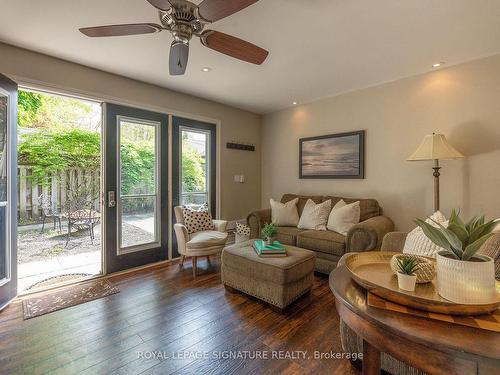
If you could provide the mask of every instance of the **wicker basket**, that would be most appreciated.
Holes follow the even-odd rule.
[[[435,268],[433,264],[428,259],[418,256],[410,254],[397,254],[392,257],[390,263],[391,269],[396,275],[399,270],[397,260],[398,258],[402,259],[407,258],[417,258],[418,269],[416,271],[417,279],[416,283],[418,284],[431,282],[435,276]]]

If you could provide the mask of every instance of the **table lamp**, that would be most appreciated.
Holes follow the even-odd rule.
[[[407,160],[410,161],[422,161],[433,160],[434,162],[433,170],[434,182],[434,211],[438,211],[440,206],[439,191],[439,183],[440,171],[439,160],[464,158],[464,155],[462,154],[449,144],[446,138],[443,134],[437,134],[433,133],[432,135],[426,135],[418,148]]]

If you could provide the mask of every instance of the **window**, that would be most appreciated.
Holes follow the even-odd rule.
[[[181,205],[200,205],[205,203],[209,203],[209,167],[210,157],[209,152],[210,136],[210,132],[189,128],[181,127],[181,157],[182,163],[180,183],[181,183]]]
[[[158,227],[159,223],[159,152],[159,123],[122,117],[118,117],[118,129],[120,145],[119,150],[119,199],[118,203],[119,223],[120,252],[129,252],[145,248],[153,244],[157,247],[160,240]]]

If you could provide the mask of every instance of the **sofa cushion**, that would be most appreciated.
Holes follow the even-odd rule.
[[[314,203],[320,203],[324,201],[322,196],[305,196],[293,194],[284,194],[282,197],[281,202],[284,203],[288,202],[296,198],[298,198],[297,208],[299,216],[299,218],[302,214],[304,208],[308,200],[309,199],[313,200]]]
[[[346,204],[350,204],[359,201],[360,203],[360,222],[364,221],[372,217],[379,216],[381,213],[380,207],[377,200],[373,199],[358,199],[346,198],[331,196],[324,196],[321,201],[332,200],[332,206],[342,199],[344,200]]]
[[[295,227],[277,227],[277,240],[283,244],[295,246],[297,243],[297,235],[304,230],[302,230]]]
[[[280,285],[290,283],[301,279],[312,273],[314,268],[315,256],[314,252],[292,246],[287,246],[287,257],[259,257],[253,248],[253,239],[242,243],[229,246],[224,248],[222,255],[222,259],[223,267],[232,269],[244,275],[250,276],[254,279],[263,280]]]
[[[297,237],[297,245],[298,247],[334,255],[341,256],[345,253],[346,243],[345,245],[346,237],[338,233],[331,231],[324,231],[308,230],[300,233]]]
[[[210,231],[199,231],[201,232],[196,232],[190,235],[190,240],[186,243],[187,247],[191,249],[195,249],[206,248],[221,245],[222,246],[226,243],[228,235],[226,232]]]

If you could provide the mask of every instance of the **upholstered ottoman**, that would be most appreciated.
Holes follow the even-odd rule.
[[[282,310],[299,298],[310,291],[313,283],[313,274],[315,262],[315,252],[287,245],[287,257],[269,257],[263,258],[258,256],[253,248],[253,240],[243,242],[225,247],[222,253],[221,275],[224,286],[230,291],[238,290],[262,300],[272,305],[277,309]]]

